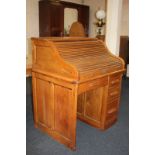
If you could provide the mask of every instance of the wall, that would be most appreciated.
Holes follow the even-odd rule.
[[[32,55],[31,42],[30,38],[33,37],[38,37],[39,35],[39,24],[38,3],[39,0],[26,0],[26,50],[27,64],[31,64],[32,60]]]
[[[105,10],[106,6],[105,5],[105,0],[84,0],[84,4],[89,6],[90,7],[90,11],[89,26],[89,36],[92,37],[96,37],[96,28],[95,24],[94,24],[97,20],[95,15],[97,10],[100,8]]]
[[[123,0],[122,6],[122,10],[121,25],[121,36],[129,36],[129,0]]]
[[[39,18],[38,5],[38,1],[40,0],[26,0],[26,40],[27,48],[26,50],[27,64],[31,64],[32,60],[32,54],[31,43],[30,38],[33,37],[38,37],[39,35]],[[62,0],[65,1],[71,2],[75,3],[88,5],[90,7],[89,30],[90,37],[95,37],[96,35],[96,27],[94,23],[96,20],[95,14],[99,7],[105,9],[105,0]]]
[[[120,36],[121,26],[121,21],[122,5],[122,1],[124,0],[108,0],[107,7],[107,16],[106,25],[107,23],[106,32],[106,42],[107,46],[112,53],[116,55],[119,55]]]

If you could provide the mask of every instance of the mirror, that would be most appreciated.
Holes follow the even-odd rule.
[[[73,22],[79,21],[78,20],[78,10],[77,9],[69,8],[65,8],[64,11],[64,35],[68,35],[69,33],[70,28]]]

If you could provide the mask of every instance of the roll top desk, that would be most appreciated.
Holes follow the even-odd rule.
[[[122,75],[124,71],[124,62],[122,59],[111,54],[104,43],[100,40],[93,38],[56,38],[58,37],[52,38],[32,38],[33,52],[32,78],[33,90],[33,98],[34,120],[35,127],[39,128],[50,135],[56,140],[70,148],[75,150],[76,146],[76,124],[77,118],[94,127],[104,130],[112,126],[117,120],[119,106],[121,82]]]

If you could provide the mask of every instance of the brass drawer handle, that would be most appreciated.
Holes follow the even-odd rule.
[[[110,96],[113,96],[118,94],[118,91],[113,91],[115,92],[110,93]]]
[[[118,79],[113,81],[112,80],[111,84],[115,84],[119,82],[121,80]]]
[[[109,110],[108,113],[109,114],[111,114],[117,111],[117,109],[115,108],[113,108]]]

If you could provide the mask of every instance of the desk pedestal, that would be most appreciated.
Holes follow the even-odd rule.
[[[76,124],[77,116],[81,120],[89,124],[102,130],[109,128],[117,119],[118,108],[119,104],[120,92],[121,77],[121,73],[114,74],[90,81],[78,84],[66,82],[62,80],[50,77],[37,73],[32,72],[33,92],[33,101],[34,117],[35,127],[39,128],[48,134],[61,143],[65,144],[65,145],[74,150],[76,146]]]

